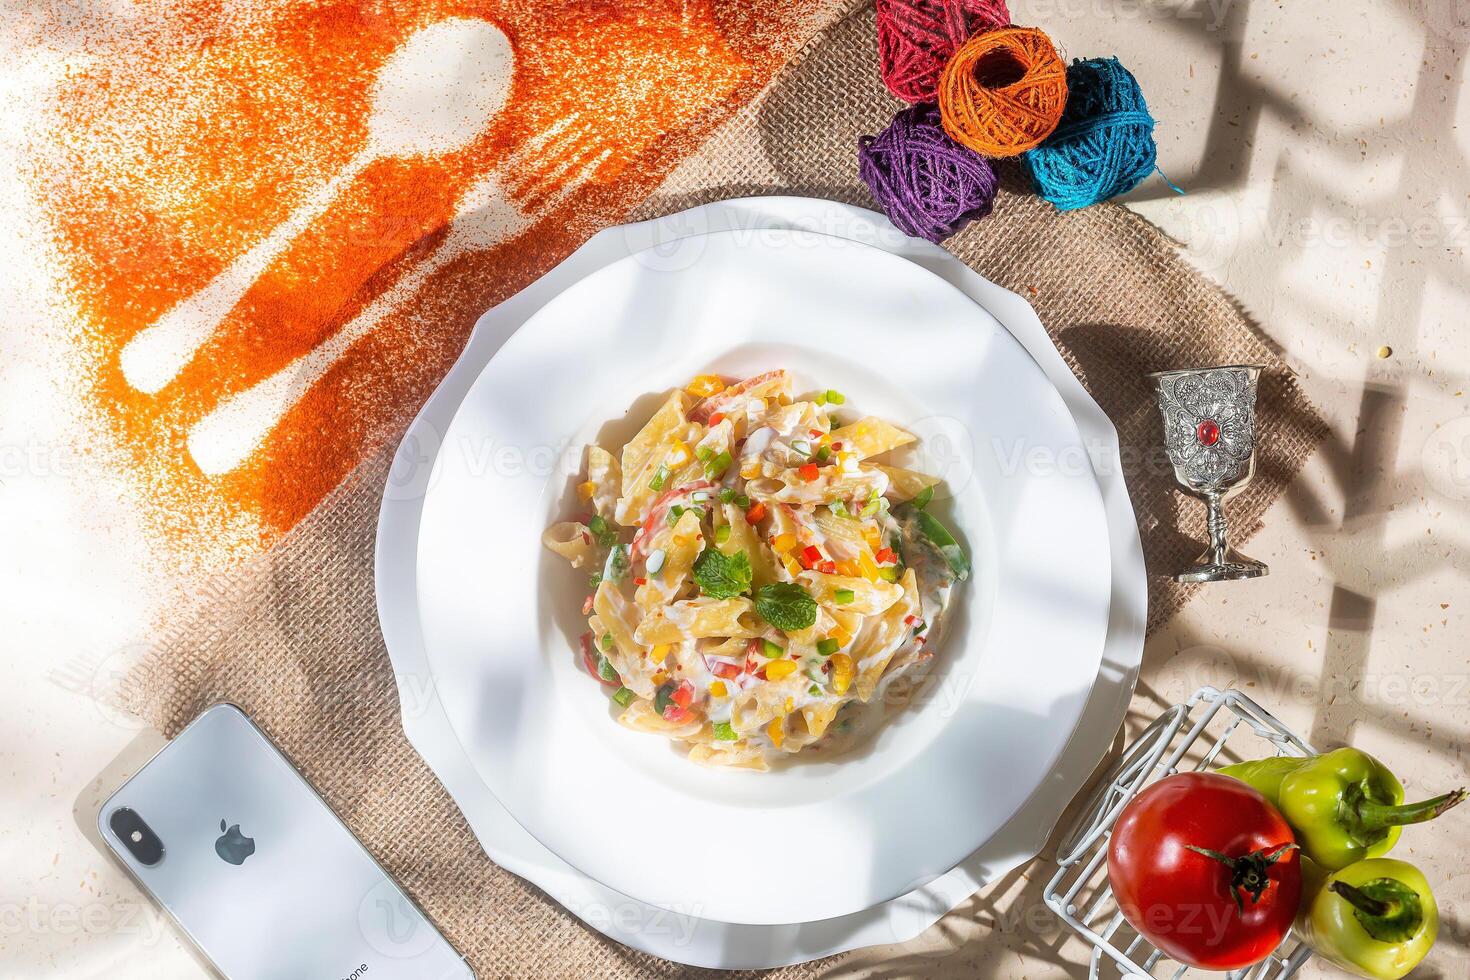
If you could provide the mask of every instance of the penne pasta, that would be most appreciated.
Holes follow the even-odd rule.
[[[854,452],[859,459],[865,459],[914,442],[915,437],[883,420],[872,417],[865,417],[856,422],[833,431],[830,436],[834,443],[841,443],[844,452]]]
[[[720,599],[698,598],[679,601],[658,609],[639,623],[635,635],[638,642],[647,645],[678,642],[686,637],[748,637],[756,635],[758,631],[754,624],[754,606],[748,598]]]
[[[576,522],[567,521],[554,524],[543,532],[542,541],[545,547],[568,560],[574,568],[581,568],[588,565],[593,551],[593,540],[586,525]]]
[[[938,485],[940,481],[935,477],[916,471],[904,468],[873,463],[873,468],[883,473],[889,479],[886,495],[891,502],[898,503],[912,499],[925,489]]]
[[[586,478],[576,485],[580,518],[547,527],[542,543],[590,576],[581,659],[620,708],[617,718],[624,727],[680,742],[691,761],[706,766],[765,772],[777,759],[840,750],[856,738],[854,719],[882,718],[878,708],[844,711],[845,706],[874,700],[889,681],[931,656],[924,643],[949,600],[954,579],[942,573],[953,566],[938,548],[914,537],[934,522],[889,511],[938,481],[922,472],[864,461],[914,441],[914,436],[874,416],[841,425],[836,416],[847,399],[834,391],[793,401],[791,375],[779,369],[732,383],[708,374],[669,394],[641,429],[622,448],[587,447]]]
[[[799,578],[820,604],[849,614],[874,615],[882,613],[904,596],[901,585],[879,581],[869,581],[864,578],[825,574],[813,571],[804,571]]]

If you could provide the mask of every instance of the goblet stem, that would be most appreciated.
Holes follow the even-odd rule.
[[[1205,497],[1207,508],[1207,528],[1210,540],[1211,560],[1218,565],[1227,561],[1227,534],[1228,526],[1223,507],[1223,498],[1221,494],[1213,493]]]

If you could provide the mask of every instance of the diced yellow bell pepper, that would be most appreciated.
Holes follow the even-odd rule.
[[[692,379],[685,389],[690,395],[701,398],[710,396],[723,391],[726,387],[722,379],[715,375],[699,375]]]
[[[792,674],[798,669],[795,661],[782,659],[770,662],[765,668],[766,675],[769,680],[779,680]]]
[[[793,557],[787,555],[782,558],[785,567],[791,575],[793,579],[798,578],[800,574],[803,570],[799,562]]]
[[[845,646],[851,642],[853,635],[840,625],[835,625],[828,635],[828,638],[836,640],[840,648]]]
[[[882,573],[880,568],[866,550],[859,554],[858,560],[860,575],[870,581],[877,581]]]
[[[866,526],[863,531],[864,539],[872,551],[876,553],[881,547],[881,533],[877,527],[873,526]]]
[[[844,560],[835,563],[837,574],[847,577],[856,577],[861,574],[859,566],[850,560]]]
[[[656,663],[662,664],[670,651],[672,645],[665,643],[654,645],[650,651],[650,658]]]
[[[652,675],[651,680],[654,685],[657,686],[661,685],[668,681],[669,675],[664,671],[657,671]]]
[[[687,464],[692,457],[689,447],[683,441],[675,441],[672,446],[668,458],[668,465],[678,467]]]
[[[722,698],[726,697],[728,692],[725,683],[721,680],[717,680],[712,682],[709,689],[710,693],[713,697]]]
[[[831,656],[833,690],[839,694],[845,693],[851,684],[853,677],[853,663],[849,655],[842,653],[836,653]]]
[[[772,741],[777,748],[781,747],[784,741],[784,717],[779,717],[772,720],[767,727],[767,732]]]
[[[798,541],[795,535],[788,532],[777,535],[772,542],[774,548],[779,552],[790,552],[796,549]]]
[[[579,484],[577,491],[578,495],[583,501],[590,501],[593,497],[596,490],[596,482],[589,480]]]

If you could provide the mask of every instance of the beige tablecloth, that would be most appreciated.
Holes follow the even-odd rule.
[[[396,691],[374,612],[372,548],[386,453],[362,466],[276,548],[207,585],[198,605],[162,625],[162,639],[149,657],[124,683],[123,702],[170,736],[215,700],[238,702],[280,744],[381,861],[421,904],[482,977],[619,977],[680,975],[686,969],[609,943],[482,853],[464,818],[401,733]],[[1158,415],[1142,375],[1160,368],[1248,362],[1266,365],[1259,404],[1260,476],[1230,508],[1236,541],[1245,541],[1324,435],[1324,425],[1283,363],[1227,296],[1182,261],[1162,233],[1122,207],[1107,205],[1063,215],[1017,187],[1008,171],[995,214],[950,241],[951,250],[980,273],[1030,299],[1064,356],[1117,426],[1150,571],[1150,629],[1170,618],[1191,595],[1166,575],[1196,555],[1203,539],[1202,509],[1177,493],[1158,450]],[[878,83],[871,10],[864,7],[843,17],[812,42],[763,95],[678,168],[636,218],[730,196],[788,192],[869,204],[855,173],[856,137],[881,128],[897,106]],[[1006,923],[981,895],[905,947],[863,951],[776,972],[792,977],[868,971],[884,976],[933,974],[937,964],[924,951],[983,922],[1005,933]],[[943,972],[960,977],[997,952],[946,958]],[[1025,887],[1023,870],[1000,887]]]

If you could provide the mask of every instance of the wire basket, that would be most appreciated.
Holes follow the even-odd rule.
[[[1204,975],[1168,959],[1132,929],[1116,906],[1107,877],[1106,856],[1111,829],[1125,805],[1147,784],[1185,769],[1201,770],[1214,766],[1216,758],[1226,751],[1237,759],[1256,759],[1272,754],[1299,757],[1316,754],[1312,747],[1248,697],[1235,690],[1221,691],[1205,686],[1184,703],[1169,708],[1126,748],[1119,760],[1098,785],[1075,824],[1061,839],[1056,860],[1060,867],[1045,888],[1044,901],[1065,922],[1093,946],[1089,969],[1089,978],[1108,976],[1183,977]],[[1311,950],[1289,934],[1271,956],[1254,966],[1226,974],[1229,980],[1287,980],[1311,957]]]

